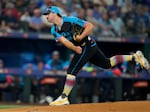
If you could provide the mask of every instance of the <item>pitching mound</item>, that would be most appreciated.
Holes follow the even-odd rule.
[[[23,108],[18,108],[1,110],[0,112],[150,112],[150,101],[136,101],[132,102],[126,101],[124,102],[103,103],[99,103],[83,104],[75,104],[63,106],[35,106]]]

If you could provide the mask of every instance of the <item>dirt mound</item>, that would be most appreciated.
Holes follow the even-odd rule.
[[[123,102],[116,102],[98,103],[82,104],[75,104],[63,106],[32,106],[24,108],[19,108],[9,109],[1,110],[0,112],[150,112],[150,101],[127,101]]]

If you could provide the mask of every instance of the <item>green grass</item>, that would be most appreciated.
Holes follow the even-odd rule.
[[[0,105],[0,109],[5,109],[14,108],[18,108],[25,107],[27,106],[21,105]]]

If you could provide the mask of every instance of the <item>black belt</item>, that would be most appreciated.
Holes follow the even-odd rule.
[[[87,40],[84,40],[86,41],[82,43],[81,46],[85,46],[86,44],[86,42],[91,42],[92,38],[89,36],[88,35]]]

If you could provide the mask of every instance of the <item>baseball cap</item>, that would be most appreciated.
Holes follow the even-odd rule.
[[[60,8],[59,8],[56,6],[50,6],[52,7],[45,8],[42,12],[43,15],[46,15],[52,12],[53,13],[55,13],[61,15],[61,13]]]

